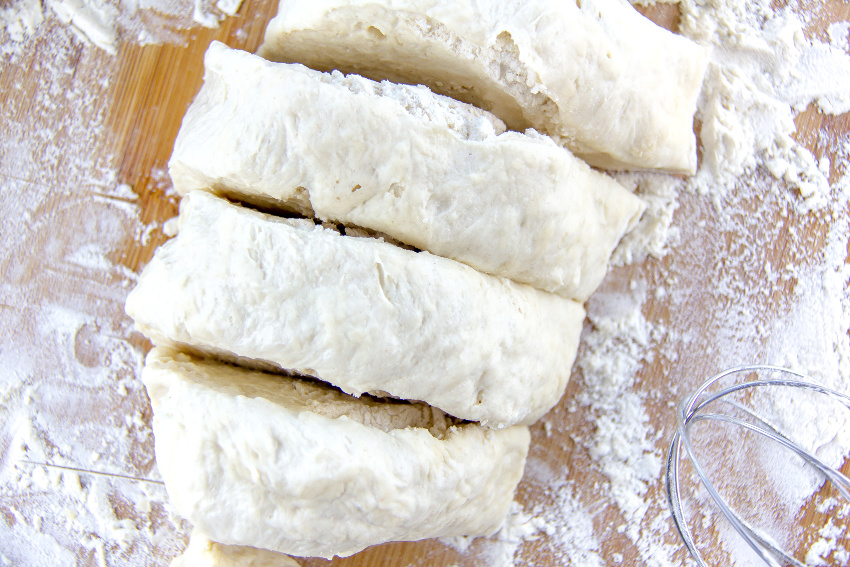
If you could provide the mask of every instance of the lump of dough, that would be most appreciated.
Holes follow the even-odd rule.
[[[426,88],[375,82],[361,77],[322,73],[297,65],[276,64],[213,41],[205,56],[205,84],[184,117],[168,167],[177,192],[205,189],[243,201],[310,214],[327,221],[375,230],[414,247],[463,262],[477,269],[584,302],[607,273],[608,258],[624,233],[633,227],[643,210],[643,202],[607,176],[595,171],[545,136],[504,132],[504,124],[489,113],[431,92]]]
[[[656,169],[693,174],[697,161],[693,118],[707,62],[706,49],[656,25],[633,9],[626,0],[312,0],[308,2],[280,1],[278,14],[269,24],[259,54],[274,61],[302,63],[319,70],[337,69],[378,79],[429,85],[433,90],[490,110],[514,129],[533,127],[558,139],[593,166],[615,169]]]
[[[384,393],[397,398],[424,401],[457,417],[500,427],[518,423],[531,424],[548,411],[562,397],[574,361],[584,318],[584,308],[576,302],[511,281],[483,274],[465,265],[424,252],[415,253],[372,238],[349,237],[304,220],[294,222],[247,209],[198,190],[182,198],[179,235],[159,248],[126,301],[126,310],[142,332],[159,344],[181,345],[250,365],[265,364],[326,380],[349,394]]]
[[[298,562],[284,554],[263,549],[245,546],[225,545],[212,541],[205,535],[196,529],[192,532],[188,545],[183,554],[177,557],[171,562],[170,567],[299,567]]]
[[[197,359],[166,348],[155,348],[148,356],[142,376],[152,403],[156,459],[174,509],[215,541],[231,545],[248,545],[298,556],[348,556],[376,543],[459,536],[486,536],[495,533],[505,517],[522,474],[530,440],[528,428],[521,425],[494,431],[471,423],[454,425],[450,417],[423,404],[353,398],[320,383],[259,372]]]

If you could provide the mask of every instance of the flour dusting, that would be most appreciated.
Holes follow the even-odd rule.
[[[177,31],[199,24],[209,28],[216,28],[222,20],[237,13],[241,5],[241,0],[219,0],[214,3],[208,0],[43,0],[14,0],[9,7],[0,9],[0,27],[5,28],[6,38],[0,37],[0,55],[12,56],[13,60],[20,59],[30,43],[30,39],[46,19],[54,19],[64,25],[83,43],[89,43],[114,56],[121,42],[143,44],[182,41]]]
[[[850,24],[819,10],[820,3],[807,0],[681,0],[679,32],[711,48],[713,54],[697,111],[702,166],[692,179],[658,174],[618,174],[616,178],[647,201],[647,213],[615,252],[613,272],[587,304],[588,320],[569,396],[534,429],[534,443],[516,502],[502,530],[491,539],[442,541],[456,553],[457,565],[560,565],[670,567],[691,564],[669,519],[662,478],[665,452],[674,427],[673,405],[709,375],[737,364],[763,362],[796,368],[837,389],[850,391],[850,266],[850,131],[834,117],[850,111]],[[108,150],[107,111],[112,78],[109,55],[123,44],[184,41],[177,31],[197,24],[214,26],[240,9],[239,0],[15,0],[0,9],[0,50],[9,92],[0,119],[0,236],[5,244],[0,261],[0,565],[165,564],[182,548],[190,526],[172,514],[154,462],[149,406],[138,377],[144,345],[123,312],[123,301],[138,276],[126,266],[129,254],[173,230],[173,221],[141,222],[137,193],[120,181],[117,160]],[[767,482],[750,496],[772,536],[811,565],[847,565],[850,504],[824,492],[821,481],[803,468],[790,468],[783,480]],[[756,398],[760,411],[830,463],[841,466],[850,446],[850,415],[821,412],[785,391]],[[689,479],[684,485],[687,517],[713,565],[752,565],[748,550],[711,506],[705,491]],[[762,477],[787,456],[771,446],[757,446],[723,464]],[[795,528],[801,506],[830,517],[806,539]],[[150,171],[153,188],[176,201],[164,168]],[[798,133],[802,113],[826,124],[807,138]],[[747,492],[747,475],[726,479],[728,489]],[[23,72],[40,77],[35,89],[24,91]],[[706,445],[724,448],[718,434],[707,433]],[[743,445],[746,439],[731,430],[726,442]]]
[[[10,88],[0,114],[0,134],[5,142],[0,149],[0,237],[4,243],[0,261],[0,493],[0,564],[18,566],[155,564],[177,552],[182,523],[171,519],[164,487],[158,482],[145,391],[137,376],[142,364],[141,344],[123,310],[124,298],[137,277],[123,262],[128,244],[136,247],[149,228],[141,223],[137,195],[130,186],[118,182],[115,160],[107,149],[110,135],[105,125],[112,60],[95,52],[81,53],[73,31],[55,21],[44,21],[51,34],[50,42],[34,37],[41,47],[21,55],[20,66],[3,69]],[[31,93],[23,89],[20,73],[36,72],[41,81]]]
[[[22,0],[0,10],[0,21],[9,37],[9,41],[2,44],[2,54],[7,55],[12,53],[15,47],[32,35],[44,19],[40,0]]]
[[[648,415],[673,415],[670,405],[713,373],[736,364],[766,362],[799,369],[840,390],[850,391],[848,272],[847,162],[850,148],[846,133],[821,135],[806,146],[796,140],[795,116],[810,106],[825,114],[847,113],[850,93],[847,21],[828,24],[825,41],[814,38],[797,2],[774,12],[768,0],[682,1],[680,32],[712,48],[712,57],[699,106],[702,159],[699,173],[689,180],[640,173],[618,176],[648,201],[648,214],[614,254],[615,264],[626,265],[648,258],[630,290],[603,288],[587,304],[591,326],[578,362],[583,382],[575,401],[592,420],[594,432],[582,439],[595,466],[610,482],[611,497],[624,520],[622,530],[636,546],[641,564],[664,567],[682,564],[680,544],[667,516],[661,481],[661,456],[671,432],[652,429]],[[850,455],[850,416],[805,404],[790,391],[767,394],[760,407],[767,418],[795,433],[800,442],[837,467]],[[723,529],[699,540],[721,564],[749,565],[753,558],[732,532]],[[823,482],[804,468],[782,481],[792,498],[781,503],[792,518]],[[843,549],[828,523],[822,538],[810,545],[809,558],[842,556]],[[641,386],[641,376],[662,370],[673,381],[665,399]],[[695,516],[719,526],[705,494],[695,487],[686,497],[702,508]],[[794,550],[806,544],[793,538],[794,524],[774,526],[779,541]],[[760,466],[769,470],[787,456],[774,447],[763,447]],[[788,242],[778,255],[765,253],[779,242]],[[738,462],[738,470],[746,470],[752,463]]]
[[[829,180],[812,153],[793,139],[796,128],[793,117],[812,103],[827,114],[840,114],[850,110],[850,59],[844,49],[805,36],[806,22],[794,9],[796,3],[774,10],[771,0],[730,0],[705,2],[698,0],[682,0],[681,34],[713,47],[712,56],[699,106],[703,163],[697,175],[688,182],[689,187],[719,203],[719,197],[738,188],[737,179],[760,168],[797,191],[802,198],[799,210],[822,207],[829,192]]]

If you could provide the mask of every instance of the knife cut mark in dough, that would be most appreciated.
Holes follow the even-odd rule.
[[[258,547],[298,556],[348,556],[376,543],[441,537],[493,535],[505,517],[522,473],[530,442],[529,428],[520,425],[495,431],[473,423],[457,424],[442,412],[423,404],[353,398],[322,384],[201,360],[161,347],[150,351],[142,377],[151,398],[157,463],[176,511],[217,542]]]
[[[397,398],[424,401],[459,418],[482,422],[492,427],[533,423],[553,406],[562,395],[570,375],[585,314],[579,303],[520,284],[483,274],[455,261],[407,250],[370,238],[347,237],[307,221],[292,221],[249,210],[204,192],[193,192],[182,198],[179,235],[159,248],[126,301],[126,309],[140,330],[158,344],[179,345],[246,364],[259,364],[312,375],[354,395],[384,391]],[[379,263],[386,285],[380,287]]]
[[[503,123],[489,113],[433,93],[422,87],[376,83],[362,77],[320,73],[298,65],[275,64],[213,41],[205,56],[205,83],[184,118],[168,168],[177,191],[182,194],[200,188],[259,205],[297,211],[330,222],[363,227],[383,233],[406,244],[466,263],[474,268],[584,302],[606,275],[609,257],[623,234],[634,226],[645,205],[610,177],[595,171],[545,136],[505,132]]]
[[[694,173],[697,161],[693,119],[707,61],[707,51],[696,43],[659,27],[635,11],[625,0],[506,0],[317,0],[303,3],[281,0],[277,16],[269,23],[259,55],[275,61],[302,63],[319,70],[333,69],[396,82],[428,85],[434,90],[491,111],[516,131],[531,127],[560,139],[564,145],[594,166],[612,169],[658,169],[681,173]]]

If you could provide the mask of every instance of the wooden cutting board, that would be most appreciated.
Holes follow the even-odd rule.
[[[81,44],[71,58],[74,62],[67,84],[84,81],[86,73],[95,67],[110,69],[108,84],[91,85],[97,97],[91,104],[105,113],[106,128],[90,150],[92,156],[107,156],[119,174],[116,182],[128,184],[135,191],[140,219],[144,225],[158,226],[176,214],[177,201],[163,175],[183,115],[202,82],[204,50],[212,39],[253,52],[261,42],[266,23],[272,18],[278,5],[273,0],[245,1],[238,15],[223,21],[218,29],[195,28],[180,33],[185,42],[142,46],[129,42],[121,44],[115,57]],[[591,488],[599,477],[585,470],[589,463],[586,450],[574,441],[576,435],[587,428],[564,402],[554,411],[550,420],[559,423],[550,436],[541,425],[535,426],[533,455],[556,471],[570,470],[570,481]],[[401,565],[484,565],[481,555],[463,555],[437,541],[380,545],[350,558],[333,560],[334,565],[357,567]],[[0,103],[21,115],[45,86],[45,78],[39,67],[38,49],[0,68]],[[824,151],[816,146],[821,132],[850,132],[849,116],[826,117],[811,108],[797,117],[798,139],[820,154]],[[111,259],[137,274],[166,237],[156,228],[144,239],[128,238]],[[595,522],[614,526],[605,531],[604,553],[623,553],[623,565],[636,565],[634,546],[616,527],[621,521],[616,509],[594,508]],[[64,175],[60,160],[54,171],[48,168],[42,180],[25,180],[55,192],[51,205],[60,208],[75,198],[64,189],[73,179]],[[668,384],[671,367],[660,361],[646,366],[638,378],[644,389],[670,394],[676,390]],[[611,288],[622,287],[648,273],[657,275],[667,260],[616,270],[605,285]],[[548,555],[544,537],[526,546],[524,564],[540,566],[559,565],[565,560]],[[660,5],[641,11],[664,27],[674,30],[678,22],[677,6]],[[539,503],[551,506],[552,494],[546,494],[538,483],[524,482],[518,496],[528,507]],[[16,178],[15,154],[7,148],[0,151],[0,180],[5,191]],[[850,7],[841,0],[828,0],[821,6],[824,22],[850,18]],[[152,446],[149,439],[138,446],[133,474],[144,475],[151,471]],[[144,396],[137,396],[130,405],[114,401],[113,413],[140,411],[149,428],[150,413]],[[35,159],[46,159],[52,148],[62,148],[73,133],[59,133],[57,138],[44,143]],[[188,533],[174,535],[174,542],[151,561],[165,565]],[[666,318],[666,304],[648,299],[645,311],[648,317]],[[75,217],[67,217],[64,225],[49,228],[60,241],[63,231],[75,231]],[[659,429],[669,431],[672,412],[650,416]],[[82,111],[57,95],[54,113]],[[824,520],[810,506],[800,526],[814,525]],[[7,306],[0,313],[9,330],[10,313],[26,313],[25,306]],[[72,281],[75,293],[88,294],[85,279]],[[127,340],[142,350],[149,346],[143,338],[135,334]],[[79,564],[96,564],[95,556],[80,551]],[[773,253],[781,263],[785,243],[777,242]],[[121,321],[122,317],[117,301],[109,316]],[[323,560],[304,560],[303,565],[325,565]],[[566,397],[575,396],[578,384],[572,383]],[[0,126],[0,135],[18,118],[9,117],[10,123]],[[0,511],[12,505],[0,498]],[[44,299],[35,295],[26,299],[36,303]],[[682,207],[699,209],[693,200]],[[818,228],[808,226],[816,241]],[[60,33],[59,27],[53,23],[55,33]],[[675,536],[667,540],[677,545]]]

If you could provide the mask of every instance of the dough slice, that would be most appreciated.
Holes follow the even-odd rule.
[[[148,356],[142,377],[152,401],[156,460],[174,509],[215,541],[235,545],[248,545],[299,556],[346,556],[378,543],[464,535],[483,536],[494,534],[505,517],[524,466],[530,440],[528,427],[518,426],[495,431],[470,423],[455,425],[447,415],[426,405],[353,398],[319,383],[268,374],[191,358],[170,349],[156,348]]]
[[[434,90],[490,110],[517,131],[531,126],[556,138],[593,166],[618,169],[656,169],[693,174],[697,162],[693,118],[707,60],[705,48],[659,27],[635,11],[626,0],[321,0],[301,2],[281,0],[277,16],[270,23],[258,54],[275,61],[302,63],[319,70],[335,69],[376,79],[425,84]]]
[[[487,112],[432,93],[424,87],[378,83],[361,77],[319,73],[298,65],[275,64],[215,42],[207,50],[205,84],[185,115],[169,165],[174,187],[181,195],[195,189],[208,189],[243,201],[301,212],[324,220],[376,230],[411,246],[466,263],[481,271],[502,276],[580,301],[586,300],[604,278],[611,253],[624,233],[633,228],[645,204],[609,177],[595,171],[544,136],[504,132],[504,124]]]
[[[197,530],[193,530],[187,547],[183,553],[172,561],[169,567],[300,567],[296,561],[284,554],[248,546],[226,545],[212,541],[205,535]]]
[[[520,284],[483,274],[457,262],[423,252],[418,254],[372,238],[347,237],[307,221],[289,221],[237,206],[205,192],[193,192],[182,199],[179,235],[159,248],[126,301],[126,310],[140,330],[156,343],[184,345],[246,364],[266,364],[322,379],[355,396],[368,392],[427,402],[455,416],[496,427],[532,423],[549,410],[562,395],[571,372],[585,313],[579,303]]]

